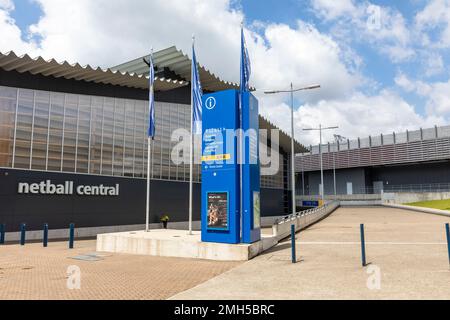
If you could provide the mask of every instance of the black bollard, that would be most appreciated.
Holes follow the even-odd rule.
[[[361,224],[360,228],[361,232],[361,244],[362,262],[362,266],[365,267],[367,266],[366,257],[366,252],[365,239],[365,235],[364,224]]]
[[[5,224],[0,224],[0,244],[5,244],[5,240],[6,226]]]
[[[296,254],[296,238],[295,225],[292,225],[291,228],[291,234],[292,252],[292,262],[293,264],[297,263]]]
[[[43,239],[43,246],[44,248],[48,247],[48,224],[44,224]]]
[[[72,224],[70,224],[70,228],[69,241],[69,249],[73,249],[74,247],[74,232],[75,226],[72,222]]]
[[[20,245],[23,246],[25,245],[26,239],[26,224],[22,223],[20,227],[21,232]]]
[[[446,229],[447,241],[448,248],[449,264],[450,262],[450,225],[448,222],[446,225]]]

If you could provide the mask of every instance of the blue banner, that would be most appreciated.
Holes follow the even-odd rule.
[[[250,79],[252,70],[251,69],[251,63],[246,44],[243,26],[241,29],[241,74],[240,78],[241,86],[241,93],[250,91]]]
[[[202,87],[198,71],[198,67],[197,62],[194,45],[193,47],[192,70],[192,79],[191,84],[192,88],[193,120],[192,118],[193,124],[193,134],[202,134],[202,98],[203,94]]]
[[[155,136],[156,131],[155,124],[155,111],[154,90],[154,85],[155,77],[153,60],[153,56],[151,54],[149,61],[150,66],[149,69],[149,119],[148,136],[152,138],[156,137]]]

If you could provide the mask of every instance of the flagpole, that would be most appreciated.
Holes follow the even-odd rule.
[[[148,137],[148,154],[147,173],[147,190],[146,209],[146,232],[150,231],[149,227],[150,223],[150,191],[151,175],[150,170],[151,172],[151,144],[152,140],[151,137]]]
[[[244,225],[243,202],[243,168],[244,160],[243,155],[244,151],[243,146],[243,96],[244,92],[242,87],[242,83],[243,79],[241,77],[241,91],[239,95],[239,113],[240,129],[239,140],[240,162],[239,166],[240,170],[240,188],[239,192],[240,198],[240,241],[243,242],[243,235],[244,237],[243,230]],[[241,55],[243,54],[242,50],[243,42],[243,32],[244,24],[245,23],[241,22]],[[241,59],[241,70],[244,66],[242,64],[242,56]],[[242,76],[242,69],[241,74]]]
[[[151,184],[151,152],[152,138],[149,134],[148,139],[148,149],[147,170],[147,182],[146,203],[146,232],[150,232],[150,202],[151,196],[150,198]],[[151,82],[150,91],[150,97],[153,98],[154,90],[153,82]],[[153,61],[153,47],[151,50],[151,61]],[[152,115],[150,113],[152,111],[149,107],[149,119]],[[150,68],[151,68],[153,64],[151,62]],[[149,100],[149,104],[153,103]],[[150,70],[151,74],[152,70]]]
[[[189,235],[192,235],[193,227],[192,228],[193,221],[192,223],[193,217],[193,162],[194,154],[193,156],[194,150],[194,128],[193,124],[194,116],[194,106],[193,87],[195,79],[194,78],[194,70],[191,70],[191,114],[190,121],[191,125],[190,148],[190,172],[189,195]],[[192,47],[194,50],[195,42],[195,37],[193,34],[192,39]],[[194,59],[194,57],[191,58]]]

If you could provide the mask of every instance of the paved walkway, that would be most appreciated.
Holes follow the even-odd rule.
[[[197,260],[112,254],[100,255],[100,261],[83,261],[70,259],[74,256],[95,253],[95,241],[76,242],[76,250],[67,250],[67,243],[50,243],[48,248],[44,249],[41,244],[27,244],[24,248],[17,245],[0,246],[0,300],[30,299],[35,300],[91,299],[98,300],[118,299],[123,300],[137,300],[166,299],[178,293],[189,289],[239,265],[241,263],[203,261]],[[67,286],[68,278],[67,272],[69,266],[76,266],[80,268],[81,274],[81,290],[69,290]]]
[[[282,243],[265,254],[255,259],[183,293],[176,295],[172,299],[233,299],[237,300],[254,299],[426,299],[450,299],[450,271],[447,252],[444,223],[449,222],[448,218],[415,212],[379,207],[381,208],[341,208],[330,217],[300,234],[298,238],[298,255],[302,262],[294,265],[290,263],[290,243]],[[366,223],[367,249],[369,268],[361,268],[359,224]]]

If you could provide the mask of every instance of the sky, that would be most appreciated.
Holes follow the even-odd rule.
[[[107,68],[149,53],[151,47],[158,50],[174,45],[190,55],[191,35],[196,34],[196,48],[198,61],[226,81],[239,82],[240,23],[244,20],[246,37],[253,70],[251,82],[260,103],[260,113],[286,131],[290,126],[289,96],[284,95],[264,96],[265,89],[287,89],[291,82],[297,87],[319,83],[322,89],[295,94],[295,120],[296,138],[304,145],[316,144],[319,140],[317,132],[305,132],[301,129],[319,126],[340,126],[335,132],[325,132],[325,141],[331,141],[334,133],[351,139],[355,138],[450,124],[450,70],[448,66],[450,46],[450,0],[379,1],[333,0],[79,0],[0,0],[0,51],[4,53],[9,51],[63,61]]]

